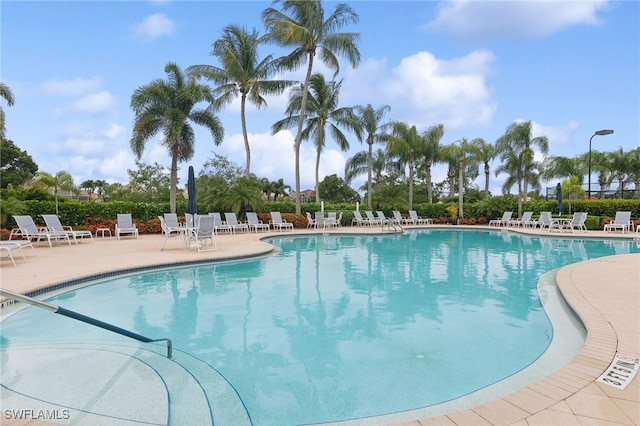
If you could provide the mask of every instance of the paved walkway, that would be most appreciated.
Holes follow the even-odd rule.
[[[605,257],[564,267],[557,274],[558,285],[565,298],[586,326],[587,336],[584,348],[569,364],[547,378],[507,396],[474,408],[434,418],[419,419],[405,424],[414,426],[428,425],[640,425],[640,379],[637,375],[624,391],[596,381],[612,362],[616,353],[640,358],[640,253]],[[156,235],[144,235],[137,239],[97,238],[94,243],[85,241],[76,246],[37,247],[35,256],[27,249],[27,262],[19,259],[15,268],[6,257],[2,259],[0,271],[1,287],[21,293],[27,293],[69,280],[148,265],[167,264],[235,258],[269,252],[272,247],[259,239],[269,235],[283,235],[276,233],[242,234],[218,237],[218,251],[199,253],[193,250],[184,250],[179,240],[168,241],[165,251],[160,251],[164,238]],[[9,419],[2,413],[1,425],[43,424],[40,422]],[[332,232],[380,232],[380,228],[369,229],[356,227],[327,231]],[[602,232],[589,231],[584,234],[574,234],[580,237],[612,237]],[[518,230],[527,233],[541,233],[535,230]]]

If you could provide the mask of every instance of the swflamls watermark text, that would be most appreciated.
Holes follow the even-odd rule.
[[[33,419],[40,420],[65,420],[70,418],[70,411],[67,409],[4,409],[3,412],[4,419],[8,420],[10,419],[33,420]]]

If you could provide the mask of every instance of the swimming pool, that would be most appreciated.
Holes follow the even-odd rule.
[[[619,249],[601,242],[584,240],[561,240],[482,232],[416,231],[403,236],[323,236],[272,240],[281,250],[277,255],[249,261],[156,272],[120,278],[59,296],[51,301],[146,335],[171,337],[177,349],[187,351],[217,369],[235,387],[255,424],[296,424],[343,420],[421,407],[450,399],[506,377],[532,363],[546,348],[553,332],[536,296],[535,283],[543,271],[580,260],[614,253]],[[68,341],[70,333],[78,341],[115,340],[113,336],[50,314],[27,308],[2,323],[5,348],[45,338],[49,341]],[[488,370],[487,365],[500,365],[500,371]]]

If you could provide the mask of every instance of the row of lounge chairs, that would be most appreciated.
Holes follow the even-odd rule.
[[[504,227],[528,227],[544,229],[548,229],[550,232],[554,230],[563,231],[571,231],[578,230],[582,232],[586,231],[585,223],[587,216],[587,212],[576,212],[571,219],[565,219],[553,218],[551,212],[541,212],[538,219],[532,219],[533,212],[530,211],[524,212],[520,219],[512,219],[513,211],[506,211],[500,219],[496,219],[489,221],[489,226]]]
[[[395,210],[393,212],[393,218],[387,218],[383,211],[377,211],[375,216],[372,211],[365,210],[366,219],[362,216],[361,212],[356,210],[354,212],[354,217],[352,220],[352,225],[359,226],[390,225],[388,224],[409,225],[434,224],[431,218],[420,218],[415,210],[409,210],[409,217],[403,217],[399,211]]]

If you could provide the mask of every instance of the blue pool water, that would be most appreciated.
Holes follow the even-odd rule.
[[[216,369],[234,388],[255,425],[287,425],[329,422],[387,414],[434,405],[463,396],[517,373],[535,361],[548,348],[554,332],[537,295],[536,282],[545,271],[582,260],[624,252],[640,252],[636,243],[589,240],[570,240],[481,231],[416,230],[403,235],[355,236],[324,235],[270,239],[279,250],[274,255],[251,260],[157,271],[115,278],[59,295],[47,301],[150,337],[170,337],[177,351],[185,351]],[[26,308],[2,321],[2,345],[5,350],[16,344],[35,342],[117,340],[121,337],[36,308]]]

